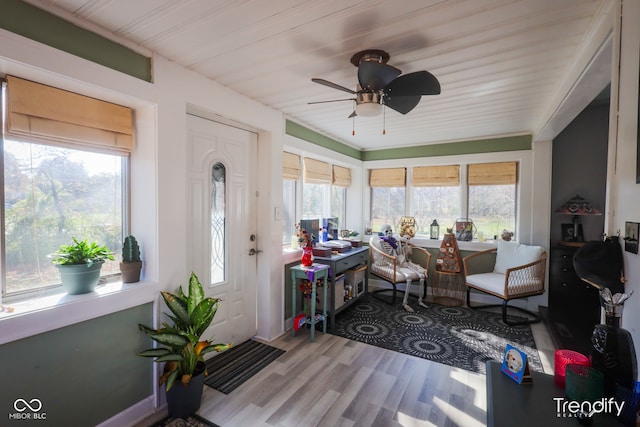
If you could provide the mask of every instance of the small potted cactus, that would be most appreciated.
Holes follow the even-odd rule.
[[[120,265],[121,274],[123,283],[132,283],[140,281],[140,274],[142,265],[139,246],[136,239],[133,235],[127,235],[124,240],[122,250],[122,261]]]

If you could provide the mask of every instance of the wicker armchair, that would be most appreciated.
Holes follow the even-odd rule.
[[[531,316],[524,321],[509,321],[507,317],[507,304],[510,300],[543,294],[545,290],[545,276],[547,255],[542,247],[522,245],[515,242],[499,242],[499,247],[475,253],[463,259],[466,287],[466,297],[467,305],[472,309],[501,305],[499,304],[472,306],[470,299],[470,290],[474,289],[497,297],[502,299],[502,321],[508,325],[517,325],[535,323],[541,320],[539,315],[523,308],[511,305],[510,308],[518,310]],[[479,271],[479,261],[495,253],[496,259],[492,271]],[[492,264],[485,259],[484,267]]]
[[[369,267],[372,274],[391,284],[393,292],[390,304],[395,304],[397,292],[397,283],[406,283],[405,294],[407,297],[412,281],[419,281],[423,289],[422,294],[419,298],[420,305],[424,305],[423,300],[426,295],[426,280],[428,276],[428,267],[430,262],[431,254],[425,249],[403,241],[398,242],[403,247],[399,250],[400,255],[393,255],[389,247],[383,243],[381,239],[377,236],[373,236],[370,240],[370,262]],[[414,266],[419,266],[424,272],[417,272]],[[390,289],[381,289],[373,292],[385,292]],[[406,306],[407,299],[406,296],[404,302],[405,308],[409,310]]]

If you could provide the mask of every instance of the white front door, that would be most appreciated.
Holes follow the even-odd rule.
[[[255,252],[257,245],[256,192],[257,134],[192,115],[187,115],[188,171],[188,195],[190,215],[188,242],[189,253],[187,259],[192,270],[198,275],[207,295],[223,299],[212,326],[202,337],[206,339],[214,336],[213,342],[230,342],[238,344],[254,336],[257,330],[257,262]]]

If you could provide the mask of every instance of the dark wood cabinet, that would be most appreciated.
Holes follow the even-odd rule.
[[[559,348],[572,349],[588,355],[591,347],[590,339],[594,326],[600,322],[600,304],[598,292],[596,288],[581,280],[577,275],[573,266],[573,257],[578,247],[557,245],[551,247],[550,256],[549,287],[549,297],[548,310],[550,331],[556,344]]]

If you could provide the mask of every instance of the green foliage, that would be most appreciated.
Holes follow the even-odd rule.
[[[124,240],[122,251],[122,262],[127,263],[137,262],[141,261],[140,255],[140,251],[139,246],[136,239],[133,235],[128,235]]]
[[[176,294],[161,292],[164,302],[172,313],[166,315],[174,322],[173,327],[164,321],[161,329],[152,329],[139,323],[139,329],[163,347],[152,348],[137,354],[144,357],[154,357],[156,362],[166,362],[164,373],[160,380],[160,384],[166,383],[166,390],[170,391],[177,379],[185,385],[189,383],[199,362],[204,362],[203,355],[212,351],[220,352],[229,349],[232,344],[211,344],[210,340],[200,340],[201,336],[211,324],[221,301],[219,298],[205,297],[204,291],[198,277],[192,272],[189,280],[188,295],[184,294],[181,286]]]
[[[72,239],[75,244],[69,245],[61,245],[59,248],[57,253],[52,254],[52,261],[54,264],[63,265],[92,264],[98,262],[102,262],[108,259],[112,260],[114,259],[113,255],[106,246],[93,242],[88,243],[87,239],[80,241],[73,237]]]

